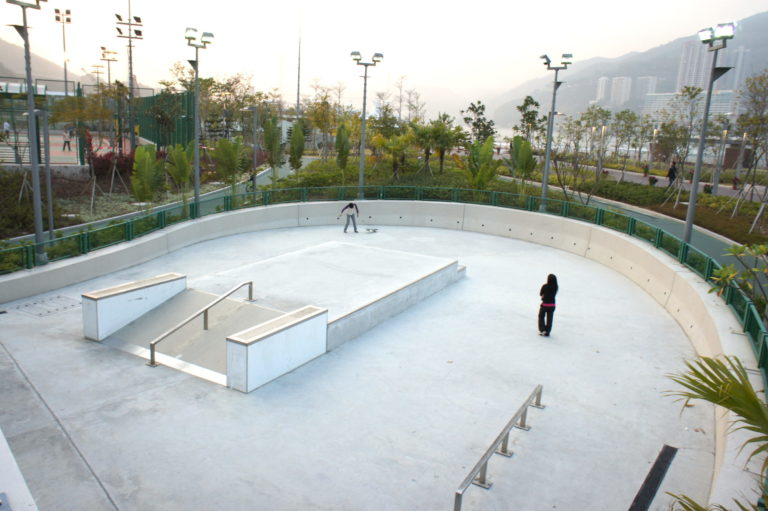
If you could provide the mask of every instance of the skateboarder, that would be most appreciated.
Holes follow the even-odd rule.
[[[350,219],[353,225],[355,234],[358,232],[355,217],[359,212],[358,206],[354,202],[350,202],[342,209],[340,215],[346,213],[346,223],[344,229],[344,233],[346,233],[350,222]]]
[[[555,299],[558,289],[557,277],[553,274],[549,274],[546,283],[542,286],[540,291],[541,303],[538,315],[538,323],[539,335],[544,336],[549,336],[552,328],[553,318],[555,307]]]

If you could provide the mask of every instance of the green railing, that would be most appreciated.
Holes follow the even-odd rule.
[[[42,251],[46,253],[49,262],[78,256],[96,250],[134,239],[177,223],[213,214],[245,208],[300,202],[333,201],[348,201],[358,197],[359,188],[355,186],[335,187],[301,188],[262,190],[230,196],[222,196],[200,201],[198,209],[192,202],[177,205],[97,229],[93,229],[43,242],[38,246],[30,243],[0,250],[0,275],[37,266],[36,252]],[[460,189],[402,186],[367,186],[362,189],[365,199],[383,200],[444,201],[487,205],[560,216],[603,226],[644,241],[673,257],[711,284],[714,270],[721,268],[715,259],[664,230],[632,217],[614,211],[572,202],[499,192]],[[754,304],[741,289],[731,286],[721,295],[741,324],[751,343],[765,382],[768,388],[768,332]]]

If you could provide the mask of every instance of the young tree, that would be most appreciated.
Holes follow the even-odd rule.
[[[444,163],[446,154],[450,152],[453,148],[458,146],[465,142],[466,138],[466,134],[461,127],[453,126],[454,119],[446,113],[440,113],[437,119],[430,122],[434,131],[434,147],[438,154],[440,175],[444,170]]]
[[[463,120],[470,128],[472,143],[482,142],[486,141],[488,137],[492,137],[496,135],[495,124],[493,120],[488,120],[485,116],[485,106],[479,101],[476,104],[472,102],[466,111],[462,110]]]
[[[231,193],[234,198],[236,191],[236,186],[241,174],[246,166],[245,148],[241,137],[236,137],[233,141],[223,138],[219,139],[212,154],[213,159],[216,164],[216,169],[217,175],[231,187]]]
[[[757,164],[768,156],[768,68],[759,74],[746,78],[745,89],[742,93],[742,103],[745,113],[740,116],[737,123],[739,133],[746,133],[746,138],[751,142],[752,154],[744,181],[750,184],[750,199],[753,199],[756,188],[757,176]]]
[[[629,158],[631,147],[631,141],[637,128],[639,120],[637,114],[627,109],[615,113],[612,129],[614,140],[614,155],[617,159],[623,156],[622,167],[622,172],[620,181],[623,181],[627,161]],[[622,147],[624,148],[623,154],[620,154]]]
[[[264,143],[264,148],[267,154],[267,161],[271,168],[271,177],[273,185],[277,181],[278,177],[277,170],[283,163],[284,146],[282,140],[282,131],[277,117],[271,117],[265,121],[263,137]]]
[[[468,149],[468,154],[466,158],[462,158],[454,154],[454,160],[457,166],[463,170],[467,179],[469,188],[480,190],[485,189],[487,184],[495,177],[497,169],[501,162],[493,159],[494,151],[494,140],[492,136],[489,136],[484,143],[474,142]]]
[[[700,131],[701,123],[700,104],[703,99],[702,94],[702,89],[697,87],[685,86],[675,96],[671,102],[670,108],[661,112],[662,123],[657,139],[662,147],[669,152],[679,165],[679,173],[684,175],[685,162],[689,157],[693,136]]]
[[[337,154],[336,161],[337,165],[342,171],[342,178],[343,178],[347,163],[351,147],[350,148],[349,131],[344,123],[337,128],[335,147]]]
[[[304,131],[303,122],[300,120],[296,120],[293,125],[290,139],[289,160],[290,166],[297,175],[302,165],[302,160],[304,149]]]
[[[194,155],[194,141],[190,141],[186,148],[179,144],[173,146],[168,148],[166,171],[174,183],[178,191],[182,192],[182,198],[184,199],[184,193],[188,190],[192,175],[193,168],[192,163]]]
[[[431,176],[432,172],[429,164],[431,155],[436,143],[436,138],[439,128],[435,128],[435,126],[431,124],[426,124],[412,123],[411,127],[412,139],[415,145],[423,151],[424,157],[424,164],[419,170],[419,172],[424,169],[428,170]]]
[[[526,180],[531,178],[536,166],[536,161],[533,154],[532,146],[530,141],[521,136],[515,136],[510,144],[510,158],[503,161],[510,169],[515,177],[521,177],[523,190],[525,188]]]
[[[328,138],[334,127],[335,119],[335,109],[331,102],[331,97],[328,89],[317,85],[315,91],[315,96],[313,100],[307,107],[307,117],[313,127],[320,131],[322,137],[321,148],[321,159],[323,162],[327,161],[329,145]]]
[[[524,139],[533,144],[538,135],[546,131],[546,116],[539,117],[539,103],[530,96],[526,96],[522,104],[516,107],[521,116],[519,123],[512,128],[516,133],[520,134]]]
[[[148,203],[153,201],[164,179],[165,161],[157,158],[155,145],[146,145],[137,147],[134,160],[133,168],[133,172],[130,179],[133,196],[139,202],[144,202]]]
[[[423,117],[426,104],[420,100],[420,94],[414,89],[410,89],[406,91],[408,118],[408,122],[412,122],[422,118]]]
[[[171,136],[175,130],[176,120],[180,117],[182,109],[182,98],[171,89],[166,86],[154,99],[154,103],[148,108],[146,112],[155,122],[158,128],[159,140],[156,141],[159,148],[163,148],[167,146],[170,141]]]

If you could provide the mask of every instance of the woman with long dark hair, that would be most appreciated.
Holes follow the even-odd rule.
[[[543,336],[549,336],[552,328],[553,318],[556,303],[555,298],[558,291],[557,277],[553,274],[549,274],[546,283],[542,286],[540,291],[541,303],[538,315],[538,324],[539,334]]]

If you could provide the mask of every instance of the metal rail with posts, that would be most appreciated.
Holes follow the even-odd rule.
[[[508,448],[510,430],[514,427],[528,431],[530,427],[526,424],[528,406],[543,409],[545,405],[541,405],[542,385],[537,385],[533,391],[502,430],[477,463],[462,482],[455,493],[454,511],[461,511],[463,495],[471,483],[488,489],[493,485],[487,479],[487,467],[490,459],[494,453],[509,457],[513,454]]]
[[[210,303],[182,321],[171,329],[165,332],[150,342],[150,359],[147,365],[154,367],[157,365],[155,357],[156,347],[157,344],[202,314],[203,316],[203,326],[204,330],[208,330],[208,311],[213,307],[244,286],[248,285],[248,300],[253,301],[253,281],[247,281],[239,284],[228,291]]]

